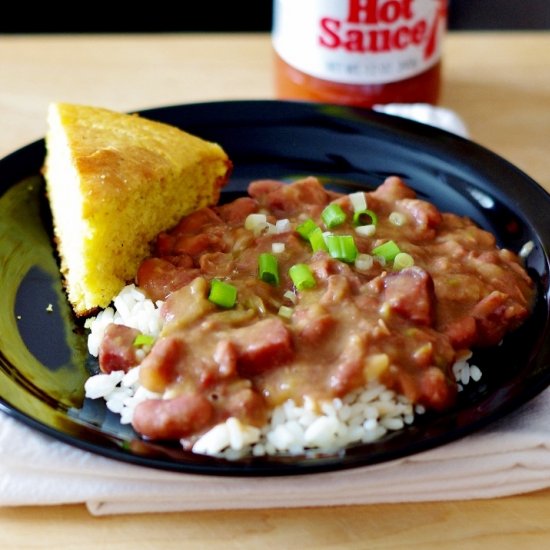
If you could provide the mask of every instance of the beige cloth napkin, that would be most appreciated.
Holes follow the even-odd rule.
[[[550,485],[550,391],[545,392],[513,414],[473,435],[436,449],[384,464],[328,473],[272,478],[236,478],[173,473],[131,465],[85,452],[30,429],[6,415],[0,413],[0,504],[5,506],[86,503],[91,513],[96,515],[128,513],[219,509],[318,506],[456,499],[489,498],[542,489]],[[418,120],[466,136],[466,130],[461,120],[453,112],[424,105],[401,106],[391,105],[378,108],[384,111]]]
[[[546,391],[517,411],[477,433],[445,446],[384,464],[327,473],[271,478],[235,478],[184,474],[155,470],[123,463],[81,451],[28,428],[0,413],[0,505],[10,506],[85,503],[93,515],[171,511],[316,506],[490,498],[532,491],[550,487],[550,389]]]

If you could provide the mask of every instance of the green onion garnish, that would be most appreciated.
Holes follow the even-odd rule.
[[[227,308],[231,308],[235,305],[237,296],[237,289],[232,285],[217,279],[213,279],[211,282],[211,287],[208,299],[215,304],[221,307]]]
[[[266,215],[257,213],[251,213],[246,217],[244,225],[245,229],[252,231],[257,237],[267,226],[267,219]]]
[[[346,215],[339,204],[332,203],[325,208],[321,214],[321,216],[327,228],[331,229],[345,222],[346,218]]]
[[[354,261],[357,256],[358,251],[353,238],[351,235],[327,235],[325,238],[329,253],[331,257],[350,263]]]
[[[278,311],[278,315],[285,318],[289,319],[293,316],[294,309],[290,307],[282,305],[279,309]]]
[[[374,211],[367,209],[362,210],[354,212],[353,221],[354,225],[358,226],[370,224],[374,225],[378,225],[378,217]]]
[[[295,293],[291,290],[288,290],[282,295],[294,304],[296,304],[297,300],[297,297]]]
[[[359,235],[365,237],[372,237],[376,232],[376,226],[373,224],[370,224],[366,225],[362,225],[355,227],[355,232]]]
[[[358,254],[355,260],[355,267],[359,270],[366,271],[372,268],[374,261],[372,256],[367,254]]]
[[[277,258],[273,254],[267,253],[261,253],[258,258],[258,262],[259,278],[263,281],[273,285],[279,285],[279,274]]]
[[[308,240],[310,233],[318,227],[312,219],[308,218],[302,223],[296,227],[296,231],[305,239]]]
[[[155,339],[153,336],[145,334],[138,334],[135,338],[133,342],[134,347],[148,346],[152,345],[154,343]]]
[[[299,290],[303,290],[309,288],[313,288],[316,284],[316,282],[312,272],[308,265],[304,264],[294,264],[289,270],[289,274],[295,286]]]
[[[321,228],[317,227],[316,229],[312,231],[309,235],[309,239],[313,252],[316,252],[320,250],[328,251],[327,245],[326,245],[323,233]]]
[[[358,191],[360,192],[355,192],[348,195],[351,204],[354,212],[364,210],[367,208],[367,203],[366,198],[364,192]]]
[[[372,250],[372,254],[375,256],[381,257],[388,262],[393,261],[397,255],[401,252],[399,248],[396,243],[392,239],[376,247]]]
[[[414,261],[413,257],[409,254],[404,252],[400,252],[395,256],[393,266],[394,270],[400,270],[414,265]]]

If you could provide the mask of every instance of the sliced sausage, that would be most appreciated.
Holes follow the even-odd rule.
[[[200,232],[207,225],[219,224],[223,223],[221,219],[213,209],[206,207],[194,212],[183,218],[178,224],[174,230],[174,234],[195,234]]]
[[[200,274],[200,269],[191,267],[178,267],[166,259],[158,258],[147,258],[139,266],[136,278],[137,283],[150,299],[154,301],[165,300],[170,293],[183,287],[189,283]]]
[[[276,318],[269,318],[258,322],[253,325],[236,329],[232,331],[229,337],[234,344],[237,351],[237,368],[240,376],[252,376],[288,361],[293,355],[291,335],[289,331],[282,321]]]
[[[216,208],[216,212],[224,222],[230,225],[236,225],[243,224],[248,215],[257,211],[259,206],[257,201],[250,197],[241,197],[229,203],[220,206]]]
[[[384,300],[389,306],[391,310],[396,312],[402,316],[415,322],[427,326],[431,326],[434,321],[434,303],[435,298],[433,281],[430,275],[424,269],[415,266],[390,273],[384,278]]]
[[[267,193],[262,201],[265,205],[278,218],[285,217],[304,212],[313,215],[320,213],[321,209],[330,202],[331,197],[316,178],[309,177],[289,185],[282,185]]]
[[[213,414],[213,407],[206,397],[202,395],[189,395],[185,394],[168,400],[158,399],[148,400],[138,404],[134,412],[132,423],[135,430],[146,437],[155,440],[177,440],[198,432],[207,426]]]
[[[479,345],[495,345],[500,342],[507,330],[515,328],[528,316],[528,309],[514,301],[509,299],[507,294],[497,291],[493,291],[479,302],[473,310],[473,316],[476,320],[477,326],[477,338],[476,343]]]
[[[112,323],[108,325],[105,331],[104,336],[101,342],[98,354],[100,370],[105,373],[109,373],[116,370],[121,370],[125,372],[139,363],[136,354],[137,349],[134,345],[134,341],[136,337],[140,332],[133,328],[127,326]]]

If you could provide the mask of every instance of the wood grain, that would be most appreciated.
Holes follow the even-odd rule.
[[[83,506],[62,506],[43,508],[0,509],[0,546],[11,549],[63,548],[83,550],[102,548],[116,548],[211,549],[238,550],[247,548],[322,549],[403,549],[442,550],[458,548],[472,550],[494,548],[515,550],[519,547],[531,549],[548,548],[550,540],[550,490],[536,493],[493,500],[456,502],[378,505],[291,510],[196,512],[129,516],[91,517]]]
[[[530,494],[482,501],[379,505],[289,510],[203,512],[95,518],[81,505],[40,508],[34,507],[0,509],[0,547],[9,549],[68,548],[187,548],[222,548],[226,550],[253,548],[332,548],[482,549],[550,548],[550,490]],[[44,135],[47,103],[59,100],[93,104],[125,111],[161,105],[224,99],[263,99],[273,97],[271,78],[271,49],[268,35],[26,36],[2,37],[0,44],[0,157]],[[550,32],[533,33],[450,33],[445,46],[443,106],[456,110],[464,118],[473,139],[511,161],[550,190]]]

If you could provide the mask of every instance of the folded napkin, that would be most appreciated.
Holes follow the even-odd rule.
[[[317,506],[498,497],[550,487],[550,389],[539,396],[515,412],[480,432],[439,448],[387,463],[334,472],[274,478],[236,478],[174,473],[127,464],[85,452],[30,429],[8,416],[0,413],[0,506],[85,503],[93,515],[126,513],[220,509]],[[378,110],[418,120],[466,136],[464,124],[452,111],[423,105],[377,106]]]
[[[0,505],[33,505],[85,503],[92,514],[97,515],[172,511],[317,506],[491,498],[550,487],[550,391],[546,391],[517,411],[477,433],[439,448],[383,464],[327,473],[271,478],[235,478],[186,474],[161,471],[127,464],[91,454],[72,447],[23,426],[8,416],[0,415]]]

